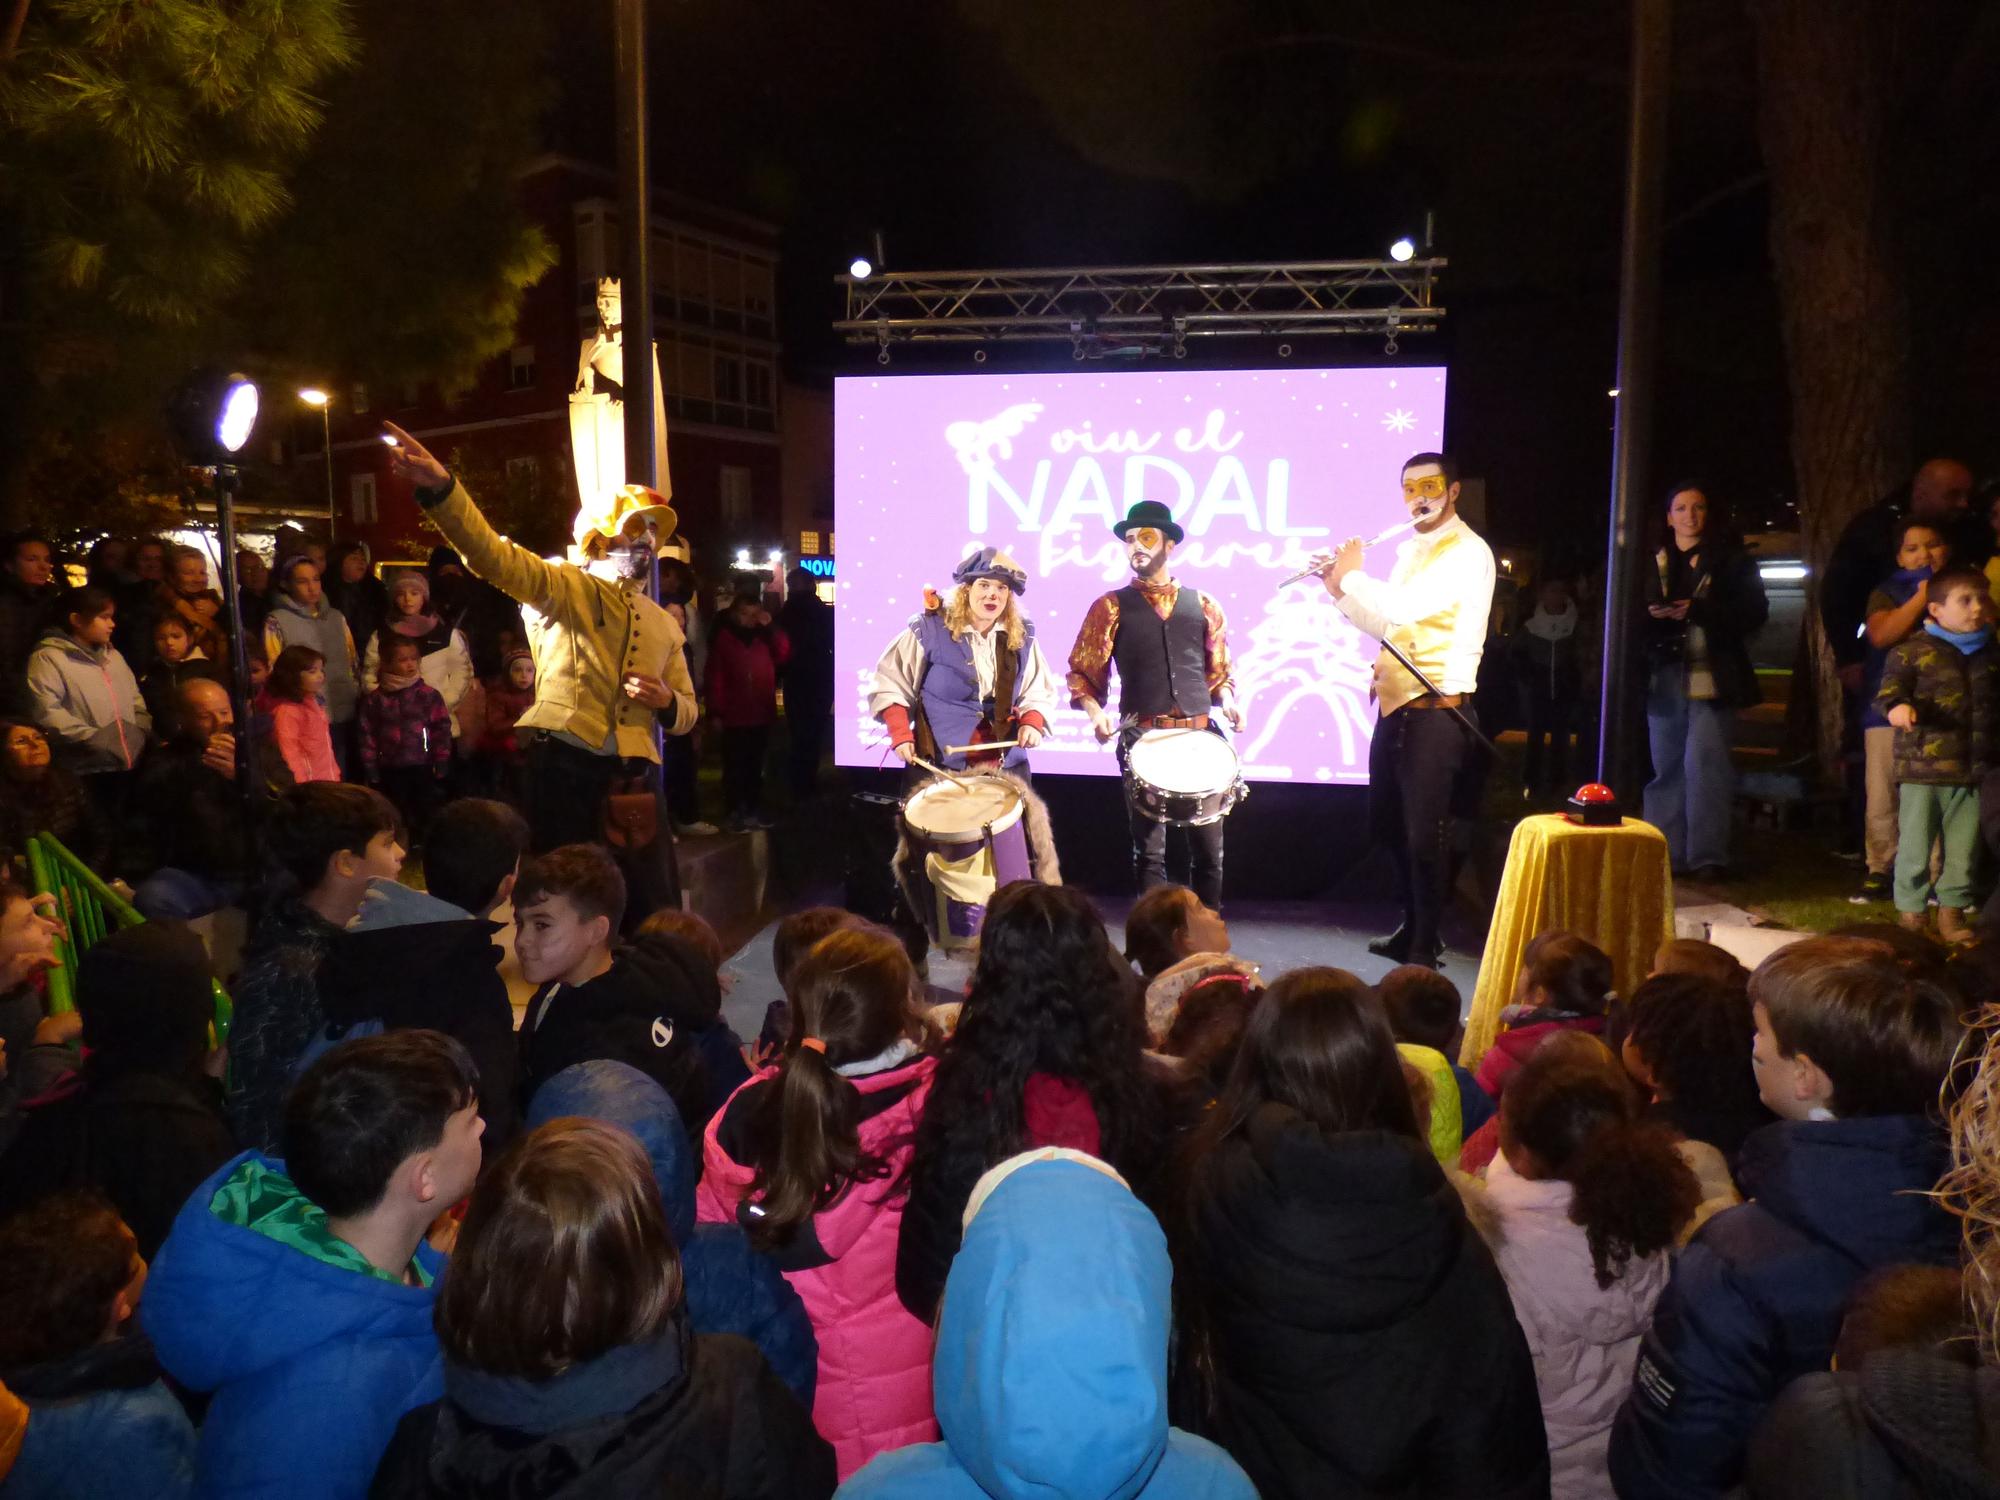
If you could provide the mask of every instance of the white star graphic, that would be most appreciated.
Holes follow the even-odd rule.
[[[1412,412],[1402,409],[1397,409],[1386,414],[1382,420],[1385,429],[1393,433],[1409,432],[1416,424],[1416,418]]]

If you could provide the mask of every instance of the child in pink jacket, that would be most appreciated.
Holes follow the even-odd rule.
[[[932,1330],[903,1307],[895,1288],[895,1263],[905,1197],[903,1181],[935,1065],[916,1006],[920,986],[901,942],[877,928],[847,928],[820,939],[799,964],[789,985],[790,1033],[777,1067],[763,1069],[735,1092],[708,1123],[698,1207],[701,1220],[739,1223],[799,1292],[817,1335],[819,1355],[813,1422],[835,1449],[839,1477],[844,1480],[877,1453],[937,1438],[931,1383]]]
[[[273,665],[263,696],[270,709],[275,740],[284,762],[297,783],[342,780],[323,697],[326,677],[323,654],[313,648],[295,645],[282,649]]]
[[[1551,1458],[1551,1492],[1555,1500],[1613,1500],[1607,1457],[1612,1420],[1631,1389],[1639,1348],[1669,1274],[1669,1255],[1700,1197],[1695,1179],[1665,1128],[1640,1121],[1640,1102],[1614,1058],[1602,1047],[1557,1047],[1535,1054],[1513,1074],[1499,1107],[1500,1152],[1487,1171],[1485,1197],[1498,1219],[1492,1248],[1532,1354]]]

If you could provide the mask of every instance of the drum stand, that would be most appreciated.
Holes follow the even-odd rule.
[[[1442,700],[1448,696],[1420,669],[1410,659],[1401,648],[1385,638],[1380,640],[1381,645],[1429,694]],[[1497,748],[1458,704],[1448,705],[1448,711],[1468,734],[1492,756],[1498,758]]]

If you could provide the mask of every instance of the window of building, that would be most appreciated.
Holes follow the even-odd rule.
[[[536,362],[534,346],[525,344],[516,346],[510,351],[509,388],[517,391],[534,388],[536,378]]]
[[[378,518],[377,509],[376,476],[372,474],[358,474],[350,476],[350,517],[356,524],[374,524]]]
[[[774,410],[774,392],[775,384],[773,367],[767,362],[756,360],[748,360],[745,366],[747,404],[753,408],[765,411]]]
[[[747,467],[724,465],[719,470],[720,519],[725,536],[739,537],[747,531],[751,519],[752,475]]]
[[[366,384],[356,383],[351,386],[349,408],[352,413],[358,415],[365,414],[370,410],[369,393]]]
[[[801,554],[807,556],[815,556],[820,554],[820,533],[814,530],[808,530],[800,532],[799,549]]]
[[[717,353],[714,360],[715,379],[714,383],[715,395],[718,402],[742,404],[744,397],[744,365],[742,360],[736,356]]]

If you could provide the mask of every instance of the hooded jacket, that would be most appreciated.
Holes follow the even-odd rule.
[[[445,1373],[446,1400],[414,1412],[402,1423],[368,1493],[377,1500],[474,1500],[820,1500],[835,1490],[831,1454],[797,1402],[748,1343],[728,1335],[694,1335],[678,1315],[666,1333],[645,1342],[623,1345],[544,1381],[496,1376],[450,1364]]]
[[[303,645],[319,651],[325,659],[324,701],[330,723],[345,724],[354,718],[359,696],[355,644],[344,616],[323,597],[314,611],[309,612],[282,589],[274,595],[273,606],[265,622],[266,659],[273,662],[287,645]]]
[[[1561,1180],[1530,1181],[1517,1175],[1504,1155],[1494,1158],[1485,1181],[1486,1200],[1499,1218],[1493,1251],[1533,1358],[1551,1459],[1552,1494],[1559,1500],[1612,1500],[1606,1459],[1611,1424],[1630,1387],[1640,1342],[1670,1273],[1666,1254],[1632,1258],[1611,1287],[1598,1286],[1586,1230],[1569,1218],[1575,1188]]]
[[[115,647],[87,648],[59,627],[50,628],[28,661],[28,686],[35,722],[50,734],[79,771],[128,770],[138,763],[152,722],[131,669]]]
[[[283,1174],[283,1163],[246,1151],[209,1178],[189,1199],[152,1268],[139,1315],[166,1372],[188,1389],[213,1395],[200,1433],[197,1460],[200,1496],[265,1500],[350,1500],[362,1494],[402,1414],[443,1394],[442,1365],[432,1321],[434,1291],[326,1259],[301,1245],[329,1241],[323,1216]],[[425,1247],[418,1260],[432,1274],[440,1261]]]
[[[688,1322],[695,1334],[735,1334],[754,1343],[778,1376],[808,1411],[813,1404],[818,1347],[804,1303],[769,1259],[754,1252],[742,1230],[733,1224],[697,1224],[696,1179],[700,1166],[672,1100],[654,1080],[624,1063],[600,1059],[567,1067],[536,1092],[527,1112],[529,1129],[560,1117],[576,1116],[609,1121],[629,1131],[646,1151],[658,1182],[667,1226],[681,1257]]]
[[[1214,1365],[1212,1412],[1190,1412],[1246,1468],[1265,1500],[1542,1496],[1549,1491],[1549,1457],[1530,1353],[1497,1269],[1442,1169],[1423,1142],[1380,1130],[1326,1133],[1283,1104],[1266,1103],[1198,1168],[1190,1189],[1188,1276],[1202,1289]]]
[[[879,1452],[932,1439],[938,1432],[931,1405],[931,1329],[904,1308],[896,1293],[895,1266],[906,1191],[903,1183],[937,1059],[920,1055],[909,1061],[850,1080],[860,1095],[858,1136],[861,1150],[887,1167],[886,1176],[849,1186],[775,1256],[809,1313],[820,1350],[814,1424],[834,1445],[843,1479]],[[767,1068],[736,1092],[708,1123],[698,1208],[705,1221],[741,1223],[756,1173],[748,1161],[750,1123],[779,1070]]]
[[[516,1093],[518,1054],[511,1001],[499,968],[504,953],[494,940],[501,926],[475,917],[452,903],[392,880],[372,880],[353,924],[331,937],[317,985],[327,1037],[342,1037],[364,1022],[377,1021],[387,1030],[431,1028],[454,1038],[470,1052],[479,1074],[479,1112],[486,1126],[482,1149],[494,1160],[518,1132],[520,1115]]]
[[[420,679],[400,689],[373,688],[362,698],[357,713],[359,726],[358,745],[364,775],[373,778],[384,768],[431,768],[439,772],[451,764],[453,745],[452,721],[444,699],[428,681]]]
[[[1108,1166],[1073,1153],[1042,1151],[1015,1158],[988,1173],[974,1193],[962,1249],[951,1267],[938,1326],[933,1395],[943,1440],[881,1455],[843,1485],[842,1496],[863,1500],[1255,1500],[1256,1492],[1241,1468],[1213,1444],[1168,1425],[1167,1364],[1172,1269],[1160,1226]]]
[[[1955,1264],[1958,1244],[1955,1220],[1926,1195],[1949,1162],[1944,1132],[1917,1115],[1777,1123],[1749,1137],[1738,1164],[1738,1179],[1749,1203],[1717,1213],[1682,1251],[1645,1339],[1631,1393],[1618,1414],[1610,1448],[1610,1472],[1623,1500],[1720,1496],[1739,1481],[1748,1438],[1784,1385],[1797,1376],[1828,1368],[1849,1293],[1869,1271],[1897,1263]]]
[[[62,1360],[0,1372],[6,1388],[30,1405],[26,1432],[14,1467],[0,1476],[0,1493],[8,1500],[65,1500],[77,1496],[112,1496],[151,1500],[178,1500],[192,1493],[195,1475],[196,1434],[185,1411],[164,1385],[151,1347],[141,1335],[129,1334],[82,1350]]]
[[[651,1077],[668,1091],[692,1139],[698,1139],[712,1112],[749,1071],[733,1048],[705,1046],[722,1022],[720,989],[715,969],[689,942],[669,935],[647,935],[617,949],[609,971],[579,987],[546,984],[530,1002],[520,1033],[523,1091],[529,1098],[546,1081],[573,1064],[599,1058],[625,1062]]]

